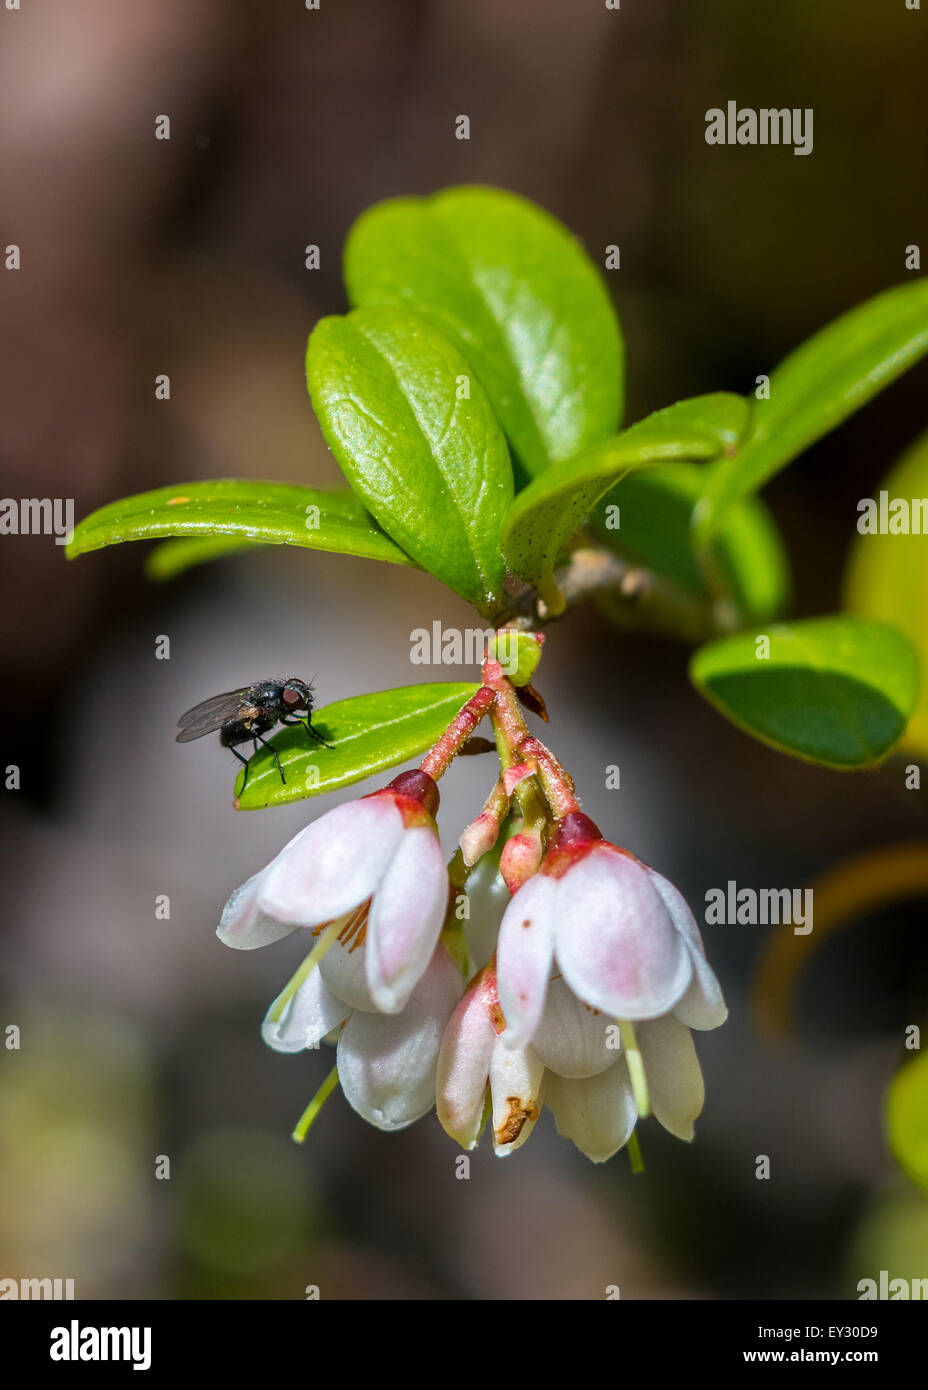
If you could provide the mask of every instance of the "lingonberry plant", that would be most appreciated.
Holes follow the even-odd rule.
[[[489,631],[480,684],[424,684],[356,696],[315,712],[328,744],[312,746],[299,729],[282,729],[237,777],[235,807],[247,811],[329,792],[414,759],[418,768],[312,822],[228,900],[218,932],[225,944],[249,950],[303,929],[311,949],[264,1019],[264,1040],[284,1053],[336,1043],[337,1064],[294,1131],[300,1139],[337,1083],[358,1113],[385,1131],[404,1127],[436,1107],[441,1125],[465,1148],[473,1148],[488,1121],[497,1154],[520,1147],[547,1103],[560,1131],[597,1162],[626,1145],[637,1165],[636,1121],[652,1112],[671,1133],[689,1140],[704,1094],[691,1031],[720,1026],[727,1012],[692,914],[676,888],[627,849],[611,844],[580,808],[572,778],[525,720],[548,715],[534,684],[548,624],[589,598],[614,622],[675,635],[696,646],[690,670],[695,688],[740,729],[789,754],[841,770],[875,765],[898,743],[917,704],[917,656],[907,637],[860,604],[835,617],[780,623],[789,583],[781,537],[756,493],[775,473],[928,351],[928,284],[917,278],[850,311],[788,357],[747,399],[725,391],[676,402],[623,429],[624,346],[618,320],[598,270],[563,226],[529,202],[503,191],[471,187],[376,205],[352,227],[344,258],[350,313],[322,319],[310,337],[305,367],[313,409],[349,486],[340,491],[227,478],[167,487],[105,506],[76,527],[70,556],[129,539],[161,539],[148,561],[151,576],[164,579],[206,559],[262,544],[290,544],[421,568],[474,604]],[[500,770],[447,865],[437,836],[438,784],[459,754],[495,747]]]

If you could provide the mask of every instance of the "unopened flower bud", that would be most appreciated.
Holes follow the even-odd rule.
[[[542,858],[542,847],[540,837],[537,833],[522,831],[510,837],[503,850],[500,861],[500,871],[511,894],[515,894],[531,876],[538,871]]]
[[[514,764],[507,768],[503,775],[503,784],[507,796],[511,796],[516,787],[523,781],[535,774],[537,769],[533,762],[523,762]]]
[[[469,867],[475,864],[486,853],[493,848],[498,838],[500,826],[498,818],[490,812],[484,811],[463,830],[459,841],[465,864]]]

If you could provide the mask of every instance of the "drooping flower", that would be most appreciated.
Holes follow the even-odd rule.
[[[544,1104],[552,1111],[559,1132],[595,1162],[605,1162],[629,1141],[638,1120],[636,1099],[619,1028],[608,1017],[580,1002],[561,978],[552,980],[534,1041],[513,1049],[505,1045],[506,1026],[499,1001],[494,964],[479,972],[451,1017],[442,1039],[437,1078],[437,1115],[444,1129],[467,1151],[475,1147],[486,1117],[486,1096],[489,1087],[491,1134],[495,1153],[501,1157],[520,1147],[530,1136]],[[654,1117],[675,1136],[689,1141],[704,1099],[704,1083],[688,1027],[669,1016],[638,1025],[636,1042],[644,1060]]]
[[[462,993],[461,974],[441,942],[435,949],[425,971],[401,1011],[386,1014],[378,1010],[367,986],[363,942],[359,950],[337,946],[324,957],[317,969],[303,967],[269,1009],[261,1029],[265,1041],[277,1051],[291,1053],[317,1048],[322,1039],[337,1041],[337,1073],[343,1094],[358,1114],[383,1131],[404,1129],[434,1107],[439,1047],[443,1031]]]
[[[359,936],[364,943],[365,988],[374,1008],[389,1014],[402,1010],[433,956],[448,902],[448,874],[434,819],[439,792],[432,778],[421,771],[400,774],[384,789],[331,810],[297,834],[267,866],[234,892],[224,909],[217,934],[227,945],[240,949],[258,948],[304,927],[317,932],[326,927],[343,940]]]
[[[544,1096],[560,1132],[597,1163],[606,1160],[627,1142],[638,1119],[636,1099],[621,1031],[615,1020],[582,1002],[561,977],[549,984],[542,1017],[531,1045],[545,1065]],[[634,1039],[647,1081],[650,1109],[662,1126],[675,1136],[686,1141],[693,1139],[693,1124],[702,1109],[705,1096],[703,1078],[689,1028],[672,1014],[637,1023]]]
[[[687,1028],[710,1029],[724,1022],[727,1012],[717,980],[708,963],[698,928],[685,900],[674,886],[627,852],[606,842],[591,821],[580,812],[566,816],[541,868],[513,897],[501,921],[498,952],[499,997],[506,1020],[505,1045],[517,1049],[534,1039],[542,1019],[552,975],[556,971],[579,1001],[614,1020],[647,1021],[670,1015]]]
[[[481,970],[452,1014],[442,1039],[437,1072],[436,1105],[439,1120],[446,1132],[466,1150],[474,1149],[484,1123],[486,1095],[489,1084],[491,1101],[490,1121],[495,1154],[502,1156],[520,1147],[530,1135],[540,1110],[540,1096],[544,1065],[531,1046],[515,1050],[504,1048],[499,1038],[505,1026],[499,1004],[493,964]]]

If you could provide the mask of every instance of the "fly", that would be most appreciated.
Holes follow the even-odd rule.
[[[304,725],[309,736],[326,747],[331,747],[312,726],[313,686],[298,678],[291,677],[286,679],[266,679],[238,689],[213,696],[190,709],[180,717],[176,742],[190,742],[219,729],[221,745],[229,748],[246,769],[241,791],[247,783],[250,761],[238,751],[238,746],[251,741],[256,754],[259,744],[270,749],[283,784],[287,782],[276,750],[263,736],[277,725]]]

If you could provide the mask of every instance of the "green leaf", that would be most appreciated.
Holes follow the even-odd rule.
[[[601,276],[582,248],[559,221],[532,203],[512,193],[484,187],[451,188],[428,198],[401,198],[382,203],[363,214],[350,233],[345,252],[345,277],[352,304],[405,306],[432,320],[471,362],[519,460],[531,476],[617,430],[623,408],[624,350],[619,325]]]
[[[907,1061],[893,1078],[887,1092],[885,1102],[885,1125],[890,1148],[897,1161],[910,1178],[924,1188],[928,1189],[928,1053]]]
[[[512,495],[512,472],[505,440],[485,395],[464,358],[451,343],[421,317],[387,307],[322,319],[310,338],[307,356],[307,379],[313,403],[327,441],[351,485],[386,532],[423,567],[490,616],[498,606],[505,570],[499,544],[499,526]]]
[[[693,552],[691,524],[693,512],[704,489],[705,469],[699,464],[670,463],[632,473],[600,500],[593,513],[593,524],[599,538],[624,561],[665,578],[680,592],[710,602],[715,596],[707,586],[704,571]],[[766,507],[754,497],[736,503],[728,513],[710,550],[711,565],[723,589],[743,617],[760,621],[777,616],[785,604],[789,588],[788,562],[779,532]]]
[[[631,469],[672,460],[713,458],[726,449],[733,450],[747,421],[748,408],[743,398],[723,392],[682,401],[656,412],[617,435],[549,468],[515,498],[503,522],[503,550],[511,570],[549,596],[550,578],[567,542],[600,497]]]
[[[924,678],[918,704],[903,738],[904,746],[928,756],[928,534],[928,519],[921,516],[918,505],[928,498],[928,432],[918,439],[883,480],[873,500],[877,510],[877,524],[883,526],[882,533],[855,535],[844,585],[845,607],[856,615],[889,621],[910,639],[918,653]],[[858,519],[858,528],[869,523],[864,513]],[[886,509],[882,523],[878,515],[881,505]],[[909,534],[897,529],[906,521]]]
[[[837,425],[905,371],[928,350],[928,279],[919,279],[884,292],[837,319],[788,356],[771,375],[769,398],[756,401],[751,430],[736,456],[719,463],[713,471],[698,520],[697,543],[704,544],[719,525],[726,509],[736,500],[761,487],[788,462]]]
[[[884,758],[899,738],[914,707],[917,693],[917,660],[911,644],[887,624],[848,617],[830,617],[768,628],[767,632],[747,632],[703,646],[691,659],[690,675],[697,689],[724,715],[745,732],[775,748],[815,763],[839,769],[867,767]],[[769,641],[769,658],[762,659],[763,637]]]
[[[264,543],[236,536],[215,535],[198,538],[174,538],[166,540],[155,546],[146,556],[143,567],[147,578],[157,582],[169,581],[198,565],[252,550],[264,550]]]
[[[175,537],[195,538],[205,544],[205,538],[224,536],[237,543],[289,544],[409,565],[414,562],[379,528],[351,491],[329,492],[295,485],[234,479],[217,479],[176,485],[121,499],[96,511],[78,524],[66,552],[70,558],[120,542]]]
[[[272,753],[264,746],[251,758],[245,793],[240,790],[246,774],[243,768],[235,779],[236,809],[249,810],[290,803],[347,786],[424,753],[435,742],[478,686],[464,683],[426,683],[362,695],[333,703],[313,713],[313,728],[333,747],[324,747],[296,725],[283,728],[269,742],[277,751],[287,782],[282,784]]]

